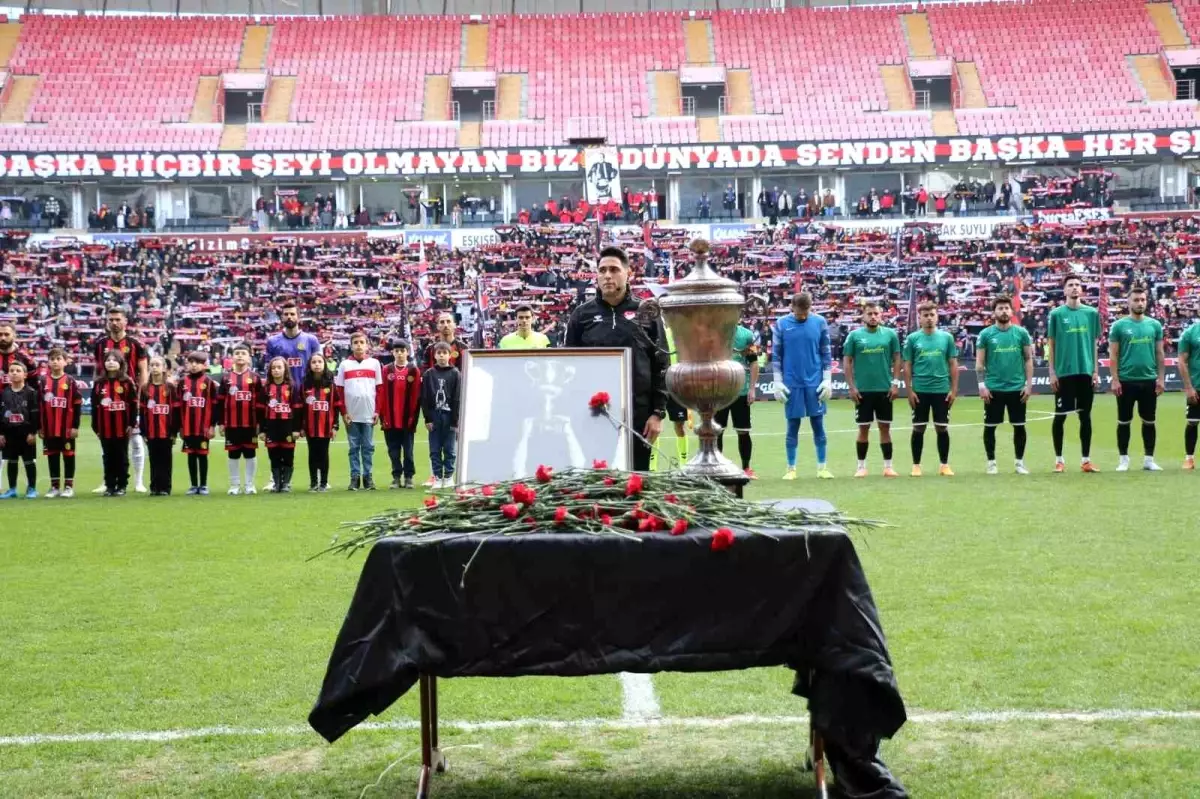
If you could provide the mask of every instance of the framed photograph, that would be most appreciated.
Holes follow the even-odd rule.
[[[588,402],[598,391],[610,394],[609,414],[629,426],[632,422],[631,391],[631,355],[625,348],[566,348],[558,349],[466,351],[463,358],[457,478],[459,485],[531,477],[542,464],[561,470],[569,468],[591,468],[594,460],[606,460],[611,468],[628,469],[631,465],[632,438],[627,430],[592,412]]]

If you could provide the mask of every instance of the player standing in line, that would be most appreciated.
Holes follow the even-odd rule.
[[[65,374],[67,359],[65,351],[57,347],[50,350],[48,354],[49,374],[43,381],[41,400],[41,435],[43,439],[43,453],[48,459],[51,488],[46,494],[46,498],[74,498],[74,486],[76,441],[82,418],[81,412],[82,398],[79,384],[75,378]]]
[[[195,350],[187,355],[187,372],[177,385],[177,402],[181,421],[180,433],[183,443],[183,451],[187,456],[190,484],[187,494],[208,496],[209,492],[208,481],[210,440],[214,437],[216,420],[220,418],[218,384],[207,374],[208,354],[201,350]]]
[[[139,391],[148,381],[148,353],[141,342],[127,333],[129,311],[123,306],[112,306],[106,310],[106,327],[109,334],[95,342],[93,353],[97,373],[99,373],[107,352],[113,350],[120,352],[128,372],[128,377]],[[130,457],[133,467],[135,489],[136,493],[145,493],[147,489],[144,483],[145,445],[136,428],[129,436]],[[99,486],[93,493],[107,493],[105,486]]]
[[[958,384],[958,352],[953,337],[945,330],[937,329],[937,305],[927,300],[918,307],[920,328],[907,336],[903,350],[905,381],[909,388],[908,401],[912,411],[911,447],[913,463],[911,476],[921,477],[921,462],[925,430],[932,412],[940,464],[939,476],[954,476],[948,462],[950,447],[950,439],[948,430],[950,410],[957,396]]]
[[[744,475],[750,479],[757,479],[756,475],[750,467],[752,452],[751,425],[751,407],[756,399],[756,389],[759,375],[758,352],[755,333],[747,327],[740,325],[735,329],[733,340],[733,360],[741,364],[745,371],[745,382],[738,398],[730,405],[716,412],[714,416],[716,423],[722,426],[722,432],[718,435],[717,446],[723,453],[724,429],[731,416],[738,441],[738,450]]]
[[[265,361],[269,364],[272,359],[282,356],[289,371],[289,383],[298,386],[302,384],[309,359],[313,353],[321,352],[321,345],[315,335],[302,331],[297,304],[292,300],[286,300],[280,305],[278,314],[284,330],[269,337],[266,342]],[[274,491],[276,487],[272,481],[264,489],[269,492]]]
[[[1156,414],[1157,398],[1165,389],[1165,357],[1162,325],[1156,320],[1145,315],[1148,302],[1147,290],[1143,285],[1135,284],[1129,293],[1129,314],[1115,322],[1109,331],[1110,367],[1113,371],[1112,389],[1117,398],[1118,414],[1117,440],[1119,455],[1118,472],[1129,471],[1128,452],[1135,404],[1142,423],[1141,430],[1144,450],[1143,469],[1147,471],[1163,471],[1154,459],[1156,440]]]
[[[890,429],[893,418],[893,401],[898,393],[898,384],[902,370],[900,341],[894,329],[881,325],[881,309],[876,302],[866,302],[863,307],[863,326],[851,332],[844,343],[844,369],[850,395],[856,406],[855,412],[858,434],[856,442],[857,460],[856,478],[866,478],[870,427],[873,421],[878,425],[883,462],[883,477],[888,478],[899,477],[893,467],[893,446]]]
[[[681,405],[668,392],[667,401],[667,417],[672,422],[675,435],[676,453],[680,466],[687,464],[689,457],[689,443],[687,425],[689,418],[689,412],[687,408]],[[669,327],[664,326],[668,352],[670,352],[669,364],[674,365],[677,361],[677,356],[674,345],[673,335]],[[650,471],[657,471],[659,464],[659,451],[656,447],[651,453]]]
[[[1200,321],[1188,327],[1180,338],[1178,348],[1178,362],[1181,380],[1186,396],[1187,403],[1185,437],[1185,460],[1182,469],[1190,471],[1195,470],[1195,454],[1200,424]]]
[[[36,388],[26,382],[28,374],[24,363],[14,360],[9,367],[9,382],[0,395],[0,448],[4,449],[9,489],[0,495],[0,499],[17,498],[18,461],[23,462],[27,481],[26,499],[36,499],[38,495],[36,488],[37,477],[36,456],[37,433],[41,425],[40,412],[40,403]]]
[[[394,361],[383,369],[383,387],[379,412],[391,467],[392,481],[389,488],[394,489],[404,488],[411,489],[415,472],[414,453],[414,434],[419,421],[422,372],[409,358],[410,346],[408,340],[396,339],[389,343]]]
[[[233,369],[222,377],[219,385],[221,413],[219,430],[224,439],[228,459],[229,481],[228,495],[240,494],[242,484],[239,463],[244,463],[244,491],[246,495],[256,494],[257,449],[258,437],[257,401],[262,380],[250,369],[251,353],[248,343],[237,343],[233,349]]]
[[[791,304],[792,313],[779,319],[775,326],[772,360],[776,393],[784,399],[787,428],[785,442],[788,467],[783,480],[794,480],[799,427],[803,419],[808,418],[812,427],[817,463],[817,477],[823,479],[832,479],[833,475],[826,466],[826,435],[823,422],[832,385],[831,343],[826,319],[811,312],[812,297],[805,291],[793,296]]]
[[[1047,358],[1051,387],[1055,395],[1055,417],[1051,426],[1056,458],[1055,473],[1065,472],[1063,449],[1066,415],[1077,412],[1079,418],[1081,451],[1081,470],[1092,474],[1099,471],[1090,460],[1092,429],[1091,413],[1095,391],[1099,386],[1098,358],[1097,354],[1101,323],[1097,309],[1081,303],[1082,283],[1078,275],[1068,275],[1063,282],[1065,302],[1050,312],[1047,327]]]
[[[1012,299],[1002,294],[994,299],[992,305],[994,323],[979,334],[977,344],[976,367],[980,398],[985,403],[984,426],[984,443],[987,460],[986,473],[992,475],[999,473],[995,458],[996,440],[996,428],[1003,423],[1006,411],[1012,426],[1016,474],[1029,474],[1023,460],[1027,441],[1026,420],[1027,402],[1032,393],[1033,359],[1032,339],[1024,327],[1012,324]]]
[[[106,352],[101,362],[102,370],[93,383],[91,397],[91,426],[101,443],[105,486],[104,496],[125,496],[129,479],[129,438],[133,433],[139,417],[140,406],[137,388],[127,375],[125,360],[118,348]]]
[[[454,314],[448,311],[442,311],[436,318],[436,337],[426,348],[424,355],[424,370],[432,369],[436,365],[435,350],[436,345],[439,341],[444,342],[450,347],[450,365],[461,369],[461,355],[469,349],[467,343],[458,336],[457,328]]]
[[[258,399],[259,406],[257,416],[260,422],[261,437],[267,449],[272,474],[271,493],[290,493],[294,464],[294,454],[296,435],[299,429],[303,407],[297,388],[291,382],[291,372],[284,358],[276,355],[268,364],[266,381],[262,382]]]
[[[9,367],[14,361],[25,364],[27,375],[31,376],[31,382],[36,385],[36,380],[32,378],[36,373],[37,365],[34,359],[17,344],[15,327],[11,322],[3,321],[0,325],[0,390],[9,383]],[[0,476],[6,473],[4,466],[5,459],[2,450],[0,450]]]
[[[164,356],[155,356],[150,359],[149,380],[141,392],[141,409],[140,428],[147,445],[150,474],[150,496],[169,496],[172,488],[173,462],[173,448],[180,425],[180,407],[177,400],[176,387],[167,381],[167,365]]]

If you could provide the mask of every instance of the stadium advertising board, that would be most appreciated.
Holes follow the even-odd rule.
[[[649,175],[681,171],[753,169],[871,168],[963,163],[1025,164],[1113,159],[1158,159],[1200,154],[1200,129],[1072,134],[839,141],[615,147],[618,174]],[[156,152],[128,153],[80,152],[17,152],[0,154],[0,178],[12,181],[57,179],[108,178],[130,180],[173,180],[331,178],[496,174],[516,176],[568,173],[585,176],[585,155],[582,147],[534,149],[479,149],[288,152]]]

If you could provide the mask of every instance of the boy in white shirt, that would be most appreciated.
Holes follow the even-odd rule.
[[[365,333],[357,330],[351,337],[351,357],[340,362],[335,379],[336,390],[340,393],[347,432],[351,478],[349,490],[376,490],[373,477],[374,427],[379,421],[377,409],[380,405],[383,380],[381,363],[368,355],[368,341]]]

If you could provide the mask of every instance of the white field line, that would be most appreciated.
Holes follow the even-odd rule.
[[[631,673],[619,673],[622,692],[623,721],[640,721],[660,718],[661,710],[654,688],[653,681],[651,674]]]
[[[789,727],[807,725],[809,720],[806,715],[786,716],[741,715],[720,718],[686,717],[631,719],[582,719],[578,720],[524,719],[476,722],[441,720],[440,729],[467,732],[521,729],[569,730],[619,730],[665,728],[704,728],[721,729],[752,725]],[[1032,723],[1045,722],[1092,723],[1139,721],[1200,721],[1200,710],[1173,711],[1163,710],[1114,709],[1107,710],[1049,711],[1030,710],[915,712],[908,716],[908,722],[919,725]],[[0,747],[87,743],[167,742],[205,737],[251,737],[301,735],[313,732],[306,724],[269,727],[241,727],[225,726],[155,731],[124,731],[63,734],[37,734],[0,737]],[[366,722],[357,725],[355,731],[414,731],[420,728],[417,720]]]

